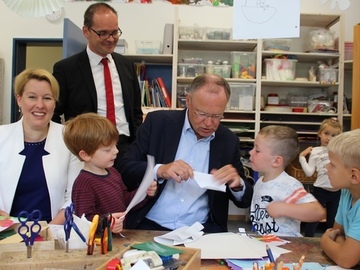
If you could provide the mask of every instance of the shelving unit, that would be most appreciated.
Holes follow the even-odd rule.
[[[322,120],[333,116],[338,118],[341,124],[345,125],[344,130],[350,129],[350,114],[343,113],[344,91],[344,68],[348,68],[350,64],[344,63],[344,50],[343,45],[344,21],[341,15],[332,14],[328,15],[322,14],[301,14],[300,21],[300,38],[293,38],[290,52],[282,52],[298,59],[296,70],[296,77],[308,77],[308,71],[311,66],[317,66],[319,61],[338,63],[338,81],[333,84],[322,84],[318,82],[302,81],[289,81],[267,80],[264,73],[264,59],[273,57],[277,52],[263,50],[263,40],[246,40],[242,41],[228,40],[197,40],[179,39],[179,18],[177,13],[174,25],[173,55],[131,55],[133,59],[138,62],[143,60],[155,64],[165,64],[172,65],[172,87],[171,91],[172,101],[172,109],[180,109],[177,105],[177,96],[179,86],[192,83],[193,77],[178,77],[178,65],[184,57],[201,57],[204,64],[209,60],[220,59],[230,61],[230,52],[256,52],[256,79],[239,79],[231,78],[227,79],[230,84],[255,84],[254,111],[225,110],[225,118],[221,121],[240,137],[242,142],[253,142],[255,136],[262,127],[271,124],[280,124],[292,126],[298,133],[302,141],[314,144],[317,138],[317,130]],[[338,93],[338,104],[335,113],[312,113],[284,112],[263,111],[261,107],[262,100],[266,100],[268,93],[277,93],[281,99],[285,99],[288,94],[309,96],[314,94],[325,93],[331,99],[334,91]],[[335,32],[338,39],[339,52],[304,52],[304,40],[308,32],[323,27],[328,28]],[[144,111],[153,110],[148,108]]]

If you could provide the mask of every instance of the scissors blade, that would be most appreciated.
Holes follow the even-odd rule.
[[[27,247],[27,258],[31,258],[32,256],[32,247],[33,246],[29,245]]]

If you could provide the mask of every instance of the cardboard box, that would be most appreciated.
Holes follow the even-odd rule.
[[[25,256],[26,256],[27,247],[26,247],[25,243],[22,242],[23,240],[19,234],[15,234],[0,241],[0,255],[5,252],[24,252]],[[42,223],[43,222],[40,222],[42,229],[39,234],[44,240],[45,241],[35,241],[32,250],[33,254],[34,253],[45,250],[55,250],[55,241],[48,226],[46,222]],[[14,230],[17,232],[17,226]]]
[[[179,260],[186,261],[186,265],[179,266],[178,270],[197,270],[201,269],[201,250],[199,249],[180,247],[176,246],[177,249],[180,249],[184,251],[184,252],[180,254],[180,256]],[[107,268],[107,264],[113,259],[118,258],[116,259],[121,259],[123,254],[132,248],[128,247],[117,254],[117,255],[110,259],[95,270],[106,270]]]

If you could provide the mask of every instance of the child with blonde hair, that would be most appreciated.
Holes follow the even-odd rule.
[[[320,140],[320,146],[316,147],[309,147],[300,153],[299,157],[299,161],[304,172],[308,177],[312,176],[316,170],[317,174],[317,178],[313,185],[312,193],[322,206],[326,208],[326,227],[329,228],[333,227],[335,217],[340,197],[340,190],[332,187],[327,174],[326,165],[329,161],[327,146],[331,139],[340,134],[343,129],[335,116],[322,121],[318,132],[318,136]],[[314,222],[312,223],[307,223],[305,227],[305,237],[313,237],[319,222]],[[308,161],[306,160],[306,156],[310,154]]]
[[[255,184],[254,188],[254,192],[251,204],[250,217],[252,224],[253,231],[261,235],[268,234],[274,234],[280,236],[301,236],[300,229],[300,221],[311,222],[318,221],[324,218],[325,214],[325,210],[313,196],[305,190],[301,182],[286,173],[285,168],[298,155],[299,147],[298,136],[295,130],[286,126],[269,125],[261,129],[255,138],[254,147],[250,152],[250,161],[252,169],[259,172],[263,175]]]
[[[321,247],[328,257],[334,261],[339,266],[345,268],[356,268],[360,262],[360,170],[360,128],[356,130],[345,132],[332,139],[328,145],[328,153],[330,162],[326,166],[331,185],[335,189],[341,189],[341,194],[339,204],[333,228],[326,230],[320,241]]]

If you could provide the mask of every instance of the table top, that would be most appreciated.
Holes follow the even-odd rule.
[[[322,264],[333,265],[334,263],[325,255],[320,246],[320,238],[296,237],[282,237],[291,242],[281,246],[286,249],[293,251],[282,255],[277,260],[286,263],[298,262],[301,256],[304,255],[305,257],[305,262],[318,262]],[[136,242],[140,242],[153,241],[154,236],[158,236],[164,234],[164,231],[155,231],[133,230],[123,230],[122,234],[126,237],[124,238],[117,235],[113,237],[113,245],[122,245],[126,247]],[[222,269],[231,269],[228,267],[220,264],[215,260],[201,260],[201,270]]]

